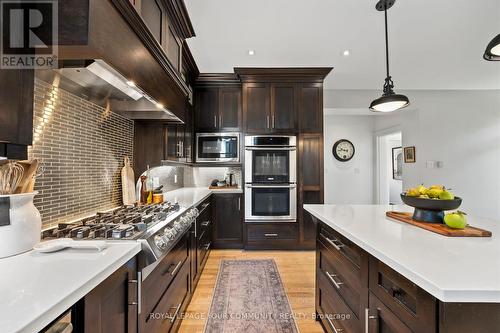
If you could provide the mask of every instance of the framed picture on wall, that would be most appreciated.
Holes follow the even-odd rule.
[[[409,147],[405,147],[404,150],[404,162],[407,163],[415,163],[416,161],[416,159],[415,146],[411,146]]]
[[[392,148],[392,161],[393,179],[396,180],[402,180],[402,176],[403,156],[403,151],[402,147],[396,147]]]

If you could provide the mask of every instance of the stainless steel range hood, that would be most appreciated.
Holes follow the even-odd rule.
[[[114,112],[121,114],[130,119],[139,120],[160,120],[176,122],[182,122],[180,119],[162,105],[158,103],[132,81],[130,81],[104,61],[99,59],[93,60],[66,60],[60,63],[59,69],[53,70],[40,70],[36,72],[36,77],[52,84],[56,82],[59,87],[70,92],[87,99],[104,107],[108,107]]]

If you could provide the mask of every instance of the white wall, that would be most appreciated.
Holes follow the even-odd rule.
[[[393,179],[392,162],[392,149],[396,147],[401,147],[402,143],[401,134],[399,131],[399,135],[391,134],[386,134],[379,136],[378,145],[378,152],[379,168],[377,171],[379,174],[378,200],[375,201],[381,204],[397,204],[401,203],[400,194],[402,191],[402,180],[397,180]],[[376,136],[379,134],[375,133],[373,134]]]
[[[444,184],[464,199],[461,209],[471,214],[500,220],[500,90],[480,91],[451,91],[400,91],[409,97],[412,104],[408,109],[395,113],[374,116],[374,131],[400,126],[403,134],[403,146],[416,146],[416,163],[403,165],[403,189],[422,183],[429,185],[436,183]],[[345,108],[349,105],[356,109],[369,104],[370,99],[381,94],[373,91],[333,91],[325,91],[325,108],[335,108],[335,96],[339,94],[343,95],[341,108]],[[426,161],[443,161],[443,168],[435,169],[426,168]],[[345,99],[348,94],[350,102]]]
[[[325,203],[344,204],[373,204],[373,166],[374,154],[373,127],[373,117],[369,116],[338,116],[334,115],[325,117],[324,128],[324,140],[325,192]],[[355,145],[355,155],[349,162],[339,162],[333,157],[332,150],[334,143],[340,139],[348,139]]]

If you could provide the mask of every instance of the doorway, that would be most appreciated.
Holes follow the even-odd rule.
[[[376,174],[376,195],[378,204],[390,204],[394,205],[401,204],[400,194],[402,193],[403,167],[402,132],[397,128],[387,130],[376,133]]]

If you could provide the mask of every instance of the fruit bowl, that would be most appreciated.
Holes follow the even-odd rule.
[[[413,219],[417,221],[435,223],[443,223],[444,215],[444,211],[454,210],[461,206],[462,200],[460,197],[456,197],[452,200],[431,199],[408,196],[404,194],[401,194],[401,198],[403,202],[407,205],[415,208]]]

